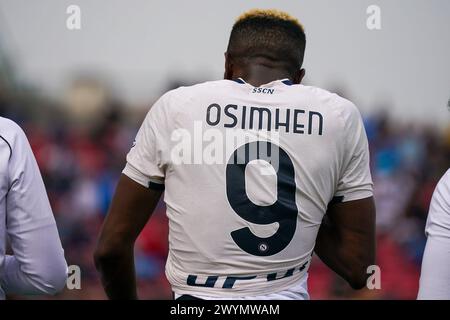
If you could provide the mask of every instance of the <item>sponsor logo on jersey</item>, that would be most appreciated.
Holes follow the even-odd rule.
[[[255,87],[254,89],[253,87],[252,93],[263,94],[274,94],[275,90],[276,89],[271,88],[267,88]]]

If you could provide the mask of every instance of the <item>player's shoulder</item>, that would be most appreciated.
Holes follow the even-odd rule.
[[[355,104],[351,101],[343,97],[338,94],[319,87],[302,85],[295,85],[294,88],[296,87],[303,92],[327,107],[336,108],[340,109],[344,111],[351,112],[357,111]]]
[[[450,169],[448,169],[446,173],[443,175],[438,184],[436,188],[438,191],[438,192],[443,199],[446,199],[447,202],[450,203]]]
[[[21,130],[21,129],[18,124],[17,124],[13,121],[7,118],[1,117],[0,118],[0,133],[6,133],[4,134],[11,132],[20,132]]]
[[[232,81],[226,80],[217,80],[215,81],[209,81],[187,86],[182,86],[168,91],[162,95],[152,108],[154,111],[158,110],[165,113],[175,114],[185,109],[189,105],[200,99],[213,95],[217,95],[219,90],[225,90],[231,85]]]
[[[218,81],[210,81],[188,86],[182,86],[165,92],[153,105],[148,112],[148,116],[153,114],[153,118],[158,118],[162,121],[166,121],[169,119],[173,120],[181,114],[185,113],[189,106],[193,106],[198,105],[197,101],[205,97],[209,97],[213,92],[218,93],[213,89],[223,87],[224,81]],[[147,118],[151,120],[151,117]]]
[[[308,100],[314,103],[315,106],[319,107],[323,110],[332,112],[336,116],[342,119],[343,123],[347,123],[355,121],[359,121],[361,117],[359,110],[355,104],[351,101],[343,97],[338,94],[319,87],[302,85],[296,85],[292,86],[294,90],[297,90],[307,97]]]
[[[7,143],[11,149],[14,144],[15,144],[17,140],[23,138],[25,134],[18,124],[11,120],[3,117],[0,117],[0,136],[2,141],[0,141],[0,142]]]
[[[430,207],[430,214],[438,214],[443,215],[440,213],[445,213],[446,218],[450,220],[450,168],[441,178],[436,187],[433,196],[432,203]],[[432,213],[436,211],[438,213]],[[449,223],[449,229],[450,227],[450,221]]]
[[[450,168],[442,177],[435,188],[429,210],[426,227],[426,234],[428,235],[443,236],[448,237],[448,233],[450,230]]]
[[[449,168],[442,178],[447,185],[450,185],[450,170]]]
[[[167,99],[174,99],[183,100],[195,98],[202,94],[215,93],[216,90],[227,89],[235,82],[228,80],[216,80],[210,81],[203,82],[188,86],[181,86],[175,89],[168,91],[162,96]]]

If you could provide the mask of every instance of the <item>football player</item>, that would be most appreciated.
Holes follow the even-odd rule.
[[[275,10],[252,10],[239,17],[232,29],[225,57],[225,79],[176,89],[165,94],[155,103],[147,115],[131,148],[108,215],[104,223],[95,256],[106,293],[111,298],[133,299],[137,297],[133,255],[133,249],[136,238],[150,217],[163,191],[169,220],[169,251],[166,267],[166,274],[177,299],[308,299],[307,276],[313,251],[332,269],[356,289],[366,286],[367,267],[375,263],[375,213],[367,140],[360,113],[353,103],[337,95],[316,87],[300,85],[306,71],[302,67],[306,41],[303,26],[289,14]]]

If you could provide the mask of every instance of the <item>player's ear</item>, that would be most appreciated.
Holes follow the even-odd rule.
[[[300,69],[296,74],[293,80],[294,84],[300,84],[303,79],[305,75],[305,69]]]
[[[233,76],[232,63],[229,55],[226,51],[224,54],[225,58],[225,66],[224,79],[231,80],[232,80]]]

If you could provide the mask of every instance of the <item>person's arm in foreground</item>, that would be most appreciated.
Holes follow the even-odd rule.
[[[422,263],[418,300],[424,300],[435,299],[446,300],[450,300],[450,170],[448,170],[435,189],[430,206],[426,227],[427,241]]]
[[[6,202],[6,229],[13,253],[5,257],[3,272],[0,276],[0,285],[4,293],[23,295],[56,294],[65,287],[67,276],[67,266],[53,215],[39,169],[26,137],[22,130],[17,127],[14,136],[8,142],[11,148],[9,162],[9,178],[10,184]]]
[[[323,262],[334,271],[343,278],[355,289],[360,289],[364,287],[368,278],[367,267],[375,264],[375,209],[373,197],[364,199],[340,203],[331,204],[319,230],[316,244],[315,251]]]
[[[101,274],[101,279],[106,293],[110,299],[137,299],[135,270],[134,263],[134,243],[139,234],[149,219],[160,198],[162,191],[146,188],[123,174],[120,179],[113,199],[112,204],[103,226],[95,254],[95,263],[97,268]]]

